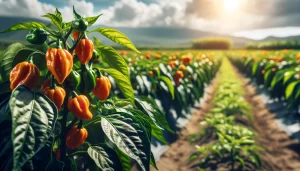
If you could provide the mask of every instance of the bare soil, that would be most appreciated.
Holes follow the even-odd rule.
[[[275,114],[270,112],[260,96],[256,93],[256,89],[252,85],[247,83],[246,78],[237,72],[237,76],[241,79],[244,84],[245,90],[245,97],[246,99],[252,107],[252,112],[254,119],[254,123],[247,123],[247,121],[242,121],[259,134],[256,139],[258,144],[266,150],[261,152],[262,161],[261,168],[256,170],[254,166],[247,166],[246,170],[280,171],[300,171],[300,145],[297,141],[290,138],[286,132],[280,129],[275,118]],[[188,159],[195,150],[195,145],[201,145],[214,142],[215,140],[215,135],[204,137],[200,143],[192,144],[189,143],[190,135],[198,132],[202,129],[198,122],[204,119],[206,113],[213,107],[211,102],[214,96],[214,92],[218,78],[218,74],[209,88],[208,95],[205,102],[200,110],[193,111],[193,115],[185,129],[183,129],[180,133],[179,139],[171,145],[171,146],[163,155],[157,163],[158,169],[161,171],[188,171],[197,170],[197,168],[190,168],[194,163],[188,163]],[[225,171],[230,170],[231,167],[229,162],[221,162],[213,161],[210,163],[210,167],[205,170],[212,170]],[[156,169],[152,168],[150,169],[154,171]]]

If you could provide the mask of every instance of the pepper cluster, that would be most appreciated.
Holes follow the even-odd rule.
[[[86,35],[86,31],[88,24],[82,17],[73,21],[71,29],[66,35],[67,38],[73,31],[72,38],[74,44],[72,48],[66,47],[62,48],[60,39],[58,38],[55,46],[49,47],[45,55],[47,68],[48,68],[48,76],[40,88],[41,93],[42,92],[56,105],[58,112],[70,111],[80,121],[79,124],[72,127],[66,132],[66,145],[69,149],[73,149],[81,145],[86,140],[88,133],[86,129],[82,127],[82,120],[91,120],[93,116],[90,109],[89,93],[91,93],[103,102],[109,97],[111,86],[111,84],[108,78],[102,75],[100,71],[95,72],[92,67],[92,59],[97,59],[98,55],[93,43]],[[12,91],[19,85],[23,85],[31,89],[36,88],[40,78],[40,72],[37,66],[33,62],[33,54],[28,57],[27,61],[17,64],[12,70],[10,74],[10,87]],[[46,31],[40,28],[35,29],[30,31],[26,38],[31,44],[44,44],[50,34]],[[77,57],[81,64],[80,73],[73,67],[73,59]],[[64,103],[68,103],[65,106]]]

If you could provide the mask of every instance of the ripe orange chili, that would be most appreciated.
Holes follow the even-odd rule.
[[[68,101],[68,109],[72,112],[74,116],[81,120],[88,120],[92,119],[92,114],[89,109],[90,103],[87,97],[83,95],[80,95],[73,98]]]
[[[67,50],[59,48],[49,48],[47,51],[46,56],[47,66],[49,70],[53,75],[59,84],[62,84],[72,70],[73,64],[73,58],[72,56]]]
[[[148,73],[151,78],[153,75],[153,71],[149,71]]]
[[[77,40],[79,36],[80,32],[76,31],[72,33],[72,38],[73,36],[74,40]]]
[[[46,79],[41,86],[40,91],[44,92],[46,88],[50,87],[50,83],[51,83],[49,79]]]
[[[92,92],[99,100],[104,101],[108,98],[109,94],[110,94],[111,84],[108,78],[104,76],[103,76],[99,78],[96,78],[96,86],[92,91]]]
[[[66,138],[66,146],[70,149],[74,149],[82,144],[83,144],[86,139],[88,135],[88,133],[86,129],[84,128],[79,128],[76,126],[72,127],[68,132]]]
[[[22,84],[31,89],[33,89],[36,85],[40,77],[39,70],[34,64],[27,62],[21,62],[14,67],[10,73],[10,86],[11,90],[14,90],[17,86]]]
[[[59,112],[64,101],[64,99],[66,95],[66,94],[65,90],[61,87],[58,86],[53,89],[50,89],[50,87],[45,88],[44,90],[44,94],[52,101],[53,101],[56,106]]]
[[[82,64],[86,64],[89,60],[90,61],[93,55],[94,45],[92,41],[87,38],[83,38],[85,39],[81,39],[75,49],[75,51],[79,59]]]

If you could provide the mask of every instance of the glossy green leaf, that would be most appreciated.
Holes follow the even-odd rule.
[[[48,14],[41,16],[44,17],[45,17],[51,20],[52,23],[60,30],[62,30],[62,18],[60,18],[56,15],[50,13],[46,13]]]
[[[167,77],[165,76],[160,76],[158,79],[164,82],[168,88],[169,91],[172,97],[173,100],[175,98],[174,91],[174,87],[171,80]]]
[[[99,14],[99,15],[91,17],[87,17],[83,19],[86,20],[88,22],[88,26],[92,26],[102,14]]]
[[[23,23],[19,23],[14,25],[6,30],[0,32],[1,33],[5,33],[13,31],[22,30],[31,30],[37,28],[42,28],[47,31],[52,31],[42,23],[40,22],[25,22]]]
[[[36,49],[29,48],[24,45],[20,43],[15,43],[8,46],[8,47],[3,53],[0,59],[0,65],[2,81],[6,81],[10,79],[9,78],[10,72],[16,63],[18,63],[14,61],[21,61],[27,58],[32,52],[36,51]]]
[[[73,7],[73,15],[75,19],[81,19],[83,17],[77,13],[74,6]]]
[[[130,80],[120,72],[119,71],[112,68],[100,68],[100,70],[107,73],[113,77],[121,91],[125,98],[127,98],[133,105],[134,103],[134,93]]]
[[[104,62],[105,62],[111,67],[119,71],[125,76],[129,78],[129,75],[128,66],[126,62],[123,57],[121,57],[115,49],[110,46],[100,46],[102,47],[98,47],[97,50],[99,54],[102,58]]]
[[[57,116],[57,110],[54,103],[41,93],[37,93],[33,92],[24,86],[18,86],[12,93],[11,98],[9,104],[11,110],[12,118],[12,129],[13,157],[13,166],[14,170],[18,170],[44,146],[53,131]]]
[[[286,99],[289,99],[292,94],[293,94],[295,88],[299,83],[300,85],[300,81],[293,81],[295,82],[291,82],[287,87],[285,91],[285,95]]]
[[[113,150],[108,147],[104,146],[90,146],[87,151],[90,157],[94,160],[96,164],[99,168],[101,170],[109,171],[122,170],[121,164],[117,154]]]
[[[142,128],[138,130],[136,128],[141,127],[139,126],[135,126],[139,123],[138,122],[134,117],[134,116],[128,113],[123,113],[119,112],[121,113],[115,113],[102,116],[101,123],[102,128],[104,132],[110,141],[114,143],[123,153],[127,155],[131,158],[137,161],[137,162],[140,166],[142,170],[144,170],[149,171],[150,155],[149,153],[149,159],[148,159],[147,155],[144,150],[142,151],[141,149],[146,149],[150,147],[144,147],[144,142],[140,137],[138,132],[142,131],[141,133],[143,133]],[[148,165],[145,164],[144,159],[149,160]]]
[[[88,32],[90,33],[97,32],[108,38],[113,41],[128,48],[133,50],[139,53],[139,51],[137,49],[127,36],[122,33],[119,31],[115,29],[111,28],[98,28],[96,29]]]
[[[167,121],[165,116],[160,110],[153,100],[149,98],[145,97],[135,97],[136,105],[145,113],[149,116],[156,125],[157,126],[162,129],[162,127],[166,129],[171,132],[173,132],[173,131],[169,126],[168,121]]]

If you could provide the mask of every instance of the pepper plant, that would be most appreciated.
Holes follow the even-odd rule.
[[[70,22],[65,22],[61,13],[56,9],[54,13],[48,13],[42,17],[50,18],[51,23],[47,25],[40,22],[31,22],[19,23],[2,32],[3,33],[20,30],[30,30],[26,38],[30,44],[14,43],[7,48],[0,59],[1,78],[0,89],[0,123],[1,131],[0,170],[109,170],[130,170],[133,163],[141,170],[148,171],[150,164],[156,167],[152,153],[150,143],[153,132],[163,140],[161,130],[169,127],[165,117],[152,100],[135,96],[129,77],[129,71],[126,62],[112,47],[103,45],[95,37],[93,41],[88,37],[91,32],[99,33],[117,43],[138,52],[132,42],[122,33],[112,28],[97,28],[93,30],[88,30],[97,20],[101,15],[83,18],[73,9],[74,20]],[[112,85],[110,80],[117,85],[122,94],[117,97],[111,90]]]

